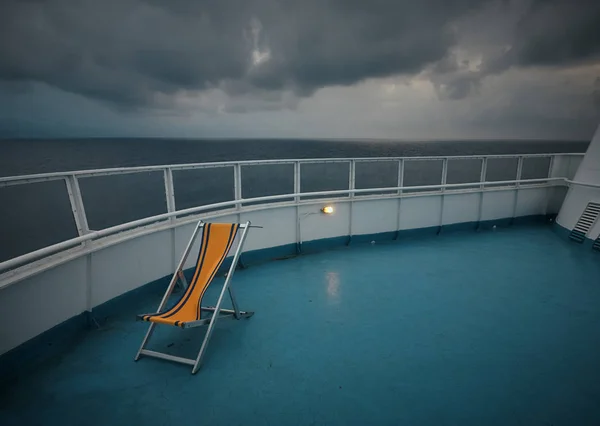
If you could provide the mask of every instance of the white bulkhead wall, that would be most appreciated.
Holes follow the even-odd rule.
[[[578,185],[572,185],[560,210],[557,220],[558,224],[570,230],[572,230],[589,202],[595,202],[600,203],[600,188],[595,188]],[[600,125],[595,133],[575,176],[574,181],[582,183],[600,185]],[[596,239],[600,233],[600,219],[589,232],[587,237],[591,239]]]

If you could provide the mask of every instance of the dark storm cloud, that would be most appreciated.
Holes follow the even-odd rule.
[[[271,90],[290,89],[299,94],[309,94],[321,86],[353,84],[366,78],[418,72],[426,65],[442,58],[455,40],[446,23],[478,5],[480,0],[428,0],[417,2],[318,0],[295,1],[255,0],[218,1],[142,0],[82,1],[77,2],[64,0],[28,1],[5,0],[1,6],[0,78],[7,80],[26,80],[39,81],[69,91],[127,106],[155,103],[157,93],[169,94],[181,90],[200,90],[224,85],[244,87],[246,91],[254,88]]]
[[[421,71],[425,66],[442,58],[454,42],[454,36],[448,24],[456,17],[477,7],[482,1],[467,1],[429,0],[417,2],[407,1],[392,2],[388,1],[339,0],[326,2],[318,1],[289,3],[293,6],[275,13],[270,13],[262,18],[271,51],[271,59],[249,75],[251,81],[260,86],[276,88],[287,84],[308,93],[317,88],[332,85],[349,85],[365,79],[406,73],[411,74]]]
[[[525,14],[518,23],[513,51],[515,63],[523,65],[555,65],[570,64],[599,58],[600,54],[600,2],[596,0],[534,0]]]
[[[250,0],[116,0],[98,1],[46,0],[30,1],[4,0],[0,6],[0,80],[19,82],[35,81],[124,107],[155,106],[168,101],[170,95],[180,91],[198,91],[219,87],[236,97],[252,93],[263,99],[271,91],[290,90],[301,96],[309,95],[319,88],[334,85],[350,85],[365,79],[402,74],[415,74],[433,66],[432,82],[444,99],[459,99],[471,92],[483,75],[513,66],[562,65],[594,58],[600,51],[599,31],[592,25],[598,22],[600,6],[594,1],[534,1],[519,20],[514,32],[513,45],[509,51],[484,64],[487,69],[476,73],[462,71],[464,63],[452,64],[451,50],[457,43],[455,20],[469,16],[493,0],[423,0],[419,1],[309,0],[302,1]]]
[[[522,3],[523,7],[514,18],[514,24],[504,28],[503,35],[495,40],[500,46],[488,46],[493,53],[487,52],[477,78],[481,78],[487,75],[500,73],[512,67],[558,67],[578,65],[598,61],[600,57],[600,32],[597,27],[600,22],[600,2],[593,0],[524,0],[509,3]],[[481,22],[479,30],[485,33],[486,22]]]
[[[137,1],[124,0],[102,1],[22,1],[3,2],[0,23],[3,33],[0,42],[0,78],[11,80],[28,80],[41,81],[64,90],[125,105],[153,104],[155,92],[171,93],[179,89],[203,89],[223,79],[238,78],[244,73],[246,49],[240,30],[245,23],[236,14],[226,18],[219,15],[223,13],[217,6],[210,15],[191,16],[181,15]]]

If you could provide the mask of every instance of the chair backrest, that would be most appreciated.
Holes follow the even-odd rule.
[[[200,248],[193,277],[188,286],[184,294],[177,304],[170,311],[171,315],[178,313],[188,318],[194,314],[199,321],[201,312],[200,308],[203,295],[225,259],[233,244],[239,228],[239,224],[206,223],[204,226]]]

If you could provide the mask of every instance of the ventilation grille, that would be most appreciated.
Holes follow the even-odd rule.
[[[600,214],[600,204],[590,202],[585,209],[571,233],[570,238],[575,241],[581,243],[585,240],[587,234],[594,224]],[[598,244],[597,240],[594,246]]]
[[[600,251],[600,234],[597,239],[595,241],[593,247],[594,250]]]

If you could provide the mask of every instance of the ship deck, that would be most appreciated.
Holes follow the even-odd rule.
[[[148,323],[135,322],[135,314],[154,311],[161,296],[157,291],[142,292],[123,309],[81,337],[65,351],[19,375],[18,379],[2,385],[0,415],[2,425],[121,425],[395,425],[399,424],[462,425],[600,425],[600,370],[598,366],[600,340],[600,254],[560,238],[547,226],[517,226],[493,231],[451,233],[428,237],[410,238],[388,243],[364,244],[252,266],[236,273],[233,284],[240,307],[257,312],[251,319],[219,321],[202,368],[196,375],[190,375],[191,367],[150,358],[133,361]],[[192,358],[199,348],[204,328],[183,330],[160,325],[150,348]],[[209,304],[218,289],[212,286],[207,297]]]

